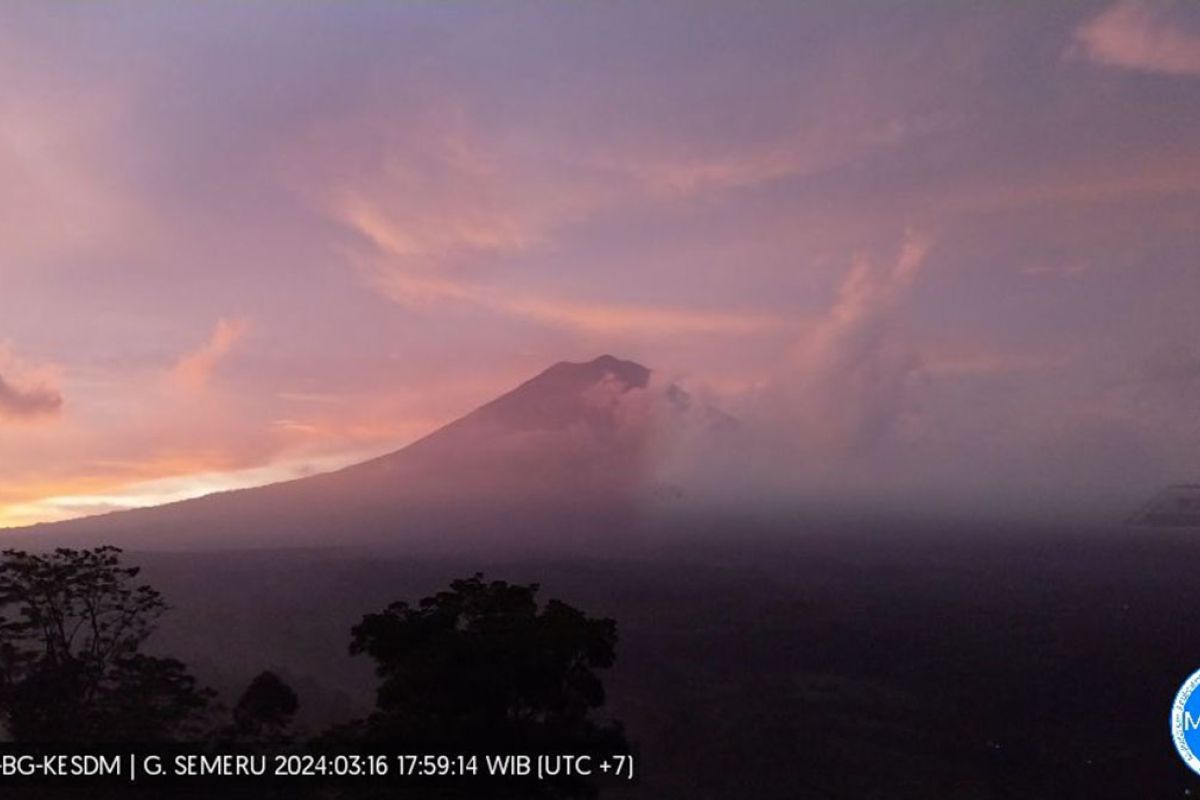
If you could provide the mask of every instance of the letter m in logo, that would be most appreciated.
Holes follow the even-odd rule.
[[[1186,731],[1200,729],[1200,717],[1193,716],[1190,712],[1185,712],[1184,719],[1184,730]]]

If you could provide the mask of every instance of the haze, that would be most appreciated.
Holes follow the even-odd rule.
[[[1187,3],[904,5],[866,3],[48,4],[5,3],[0,17],[0,525],[13,526],[159,502],[323,471],[397,449],[557,362],[612,353],[656,369],[656,386],[679,383],[704,404],[735,416],[749,440],[737,458],[710,443],[686,442],[663,454],[663,478],[684,475],[748,496],[758,487],[913,507],[1113,514],[1166,483],[1200,479],[1200,12]]]

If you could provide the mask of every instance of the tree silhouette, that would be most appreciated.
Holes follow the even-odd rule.
[[[243,693],[233,711],[234,724],[233,733],[236,740],[266,743],[282,743],[290,740],[290,727],[294,716],[299,707],[299,702],[295,691],[274,672],[264,671],[254,678]]]
[[[0,556],[0,718],[11,736],[18,741],[57,742],[155,741],[189,736],[208,704],[212,693],[200,688],[179,661],[142,654],[139,650],[168,606],[158,591],[136,581],[140,569],[120,566],[121,549],[106,546],[82,550],[61,548],[43,555],[7,549]]]
[[[371,656],[381,679],[375,712],[356,728],[345,728],[342,735],[357,734],[368,741],[422,747],[451,752],[577,752],[624,749],[626,745],[619,724],[599,722],[593,714],[605,704],[605,689],[596,671],[613,665],[617,635],[614,620],[593,618],[560,601],[551,600],[541,607],[536,598],[538,585],[516,585],[501,581],[485,582],[481,573],[452,583],[450,589],[423,599],[415,607],[403,602],[394,603],[380,613],[367,615],[352,631],[351,653]],[[587,796],[595,793],[591,786],[573,782],[520,787],[524,795]]]

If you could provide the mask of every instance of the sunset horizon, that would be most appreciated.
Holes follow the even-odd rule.
[[[1000,5],[983,15],[917,6],[900,13],[764,2],[744,12],[716,3],[644,10],[626,3],[493,9],[441,4],[137,9],[118,3],[64,9],[17,3],[7,7],[0,174],[6,175],[0,269],[0,525],[8,527],[294,477],[374,456],[432,431],[553,363],[612,351],[641,362],[849,477],[868,461],[882,486],[913,480],[915,492],[981,496],[980,484],[1003,486],[1006,497],[1139,498],[1163,484],[1200,478],[1195,298],[1200,154],[1194,143],[1200,35],[1186,6],[1117,2],[1049,9]],[[955,464],[976,464],[972,486]]]

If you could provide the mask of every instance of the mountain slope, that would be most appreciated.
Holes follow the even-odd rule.
[[[193,549],[370,544],[441,550],[483,545],[520,547],[532,543],[610,535],[630,519],[646,475],[654,439],[654,406],[649,397],[650,370],[636,363],[603,356],[587,363],[561,362],[482,407],[396,452],[334,472],[267,486],[221,493],[153,508],[133,510],[16,530],[4,538],[7,546],[76,546],[111,543],[133,549]]]

